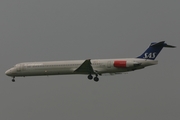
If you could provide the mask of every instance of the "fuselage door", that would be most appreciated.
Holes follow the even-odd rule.
[[[24,64],[19,64],[16,66],[17,72],[21,72],[20,71],[24,70]]]
[[[107,64],[107,68],[111,68],[111,61],[108,61]]]
[[[20,72],[21,70],[21,65],[19,64],[17,65],[16,66],[17,72]]]
[[[25,70],[25,66],[26,65],[22,64],[20,66],[21,71],[24,70]]]

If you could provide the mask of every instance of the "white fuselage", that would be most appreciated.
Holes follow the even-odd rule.
[[[16,64],[14,67],[6,71],[6,75],[14,77],[20,76],[18,77],[31,76],[35,76],[52,75],[56,75],[75,74],[91,74],[86,71],[84,73],[83,71],[79,72],[75,72],[77,68],[78,68],[83,64],[84,60],[74,60],[70,61],[58,61],[40,62],[29,62]],[[116,74],[124,72],[133,71],[135,70],[144,68],[144,67],[157,64],[157,61],[153,60],[144,59],[134,58],[126,58],[122,59],[97,59],[91,60],[91,65],[94,71],[95,71],[100,75],[106,73],[112,73]],[[122,65],[122,61],[125,61],[125,64]]]

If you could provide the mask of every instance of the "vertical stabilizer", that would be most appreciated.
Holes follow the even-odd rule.
[[[160,41],[162,42],[155,43],[151,43],[151,44],[147,50],[141,55],[138,57],[136,58],[149,59],[154,60],[158,55],[163,48],[164,47],[175,48],[175,46],[169,45],[164,42],[166,41]]]

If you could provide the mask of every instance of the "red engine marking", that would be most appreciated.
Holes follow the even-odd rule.
[[[119,61],[121,60],[117,61],[114,61],[114,67],[121,68],[126,68],[126,63],[128,62],[124,61]]]

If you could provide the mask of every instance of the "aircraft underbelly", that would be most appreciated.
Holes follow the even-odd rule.
[[[73,74],[73,70],[69,69],[65,68],[67,69],[50,69],[46,70],[48,69],[36,70],[27,70],[21,71],[16,74],[16,76],[36,76],[51,75],[58,75],[69,74]]]

